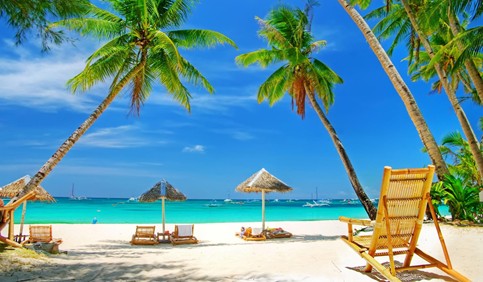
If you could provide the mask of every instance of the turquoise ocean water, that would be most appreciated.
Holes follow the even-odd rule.
[[[99,223],[161,223],[161,201],[150,203],[141,203],[127,199],[103,198],[96,198],[81,200],[72,200],[68,198],[56,198],[56,203],[31,202],[27,203],[27,210],[25,220],[25,224],[54,223],[91,223],[95,216]],[[182,202],[172,202],[166,201],[166,223],[211,223],[234,222],[252,222],[261,220],[261,201],[234,200],[230,203],[222,200],[189,200]],[[266,202],[266,221],[302,221],[325,220],[336,220],[340,215],[356,218],[368,218],[361,204],[356,200],[349,201],[343,200],[329,200],[328,205],[320,207],[302,207],[308,200],[284,200]],[[15,222],[20,223],[21,207],[15,211]],[[441,214],[447,214],[447,208],[440,208]]]

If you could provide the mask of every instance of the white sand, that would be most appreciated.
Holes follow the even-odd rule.
[[[375,272],[367,274],[358,269],[365,265],[364,260],[338,237],[347,233],[347,226],[337,221],[312,221],[310,222],[285,222],[267,223],[271,227],[281,227],[293,233],[295,237],[288,239],[275,239],[259,242],[246,242],[234,236],[241,226],[260,226],[260,223],[195,224],[195,236],[200,240],[200,244],[173,246],[169,244],[162,244],[151,246],[133,246],[128,243],[137,226],[133,224],[99,224],[95,225],[67,224],[53,224],[54,237],[61,237],[64,241],[59,248],[69,253],[50,256],[49,263],[42,267],[28,271],[9,273],[0,273],[0,281],[140,281],[380,281],[381,277]],[[481,245],[483,228],[469,227],[464,228],[442,225],[442,231],[455,269],[474,281],[483,280],[483,254]],[[445,261],[433,224],[425,224],[419,242],[419,248]],[[399,276],[404,281],[432,280],[437,281],[453,281],[449,276],[435,268],[428,268]],[[173,230],[173,225],[167,224],[167,230]],[[398,256],[395,260],[402,262],[404,257]],[[161,227],[157,223],[157,229],[161,232]],[[414,259],[415,264],[420,260]]]

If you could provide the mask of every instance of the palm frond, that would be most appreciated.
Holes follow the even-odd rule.
[[[89,89],[97,83],[106,81],[107,78],[119,76],[120,70],[125,69],[126,63],[130,66],[132,61],[130,58],[135,55],[129,46],[118,45],[114,43],[117,39],[115,39],[100,48],[89,58],[86,66],[83,71],[67,82],[68,86],[72,89],[73,92],[81,91],[85,91]]]
[[[280,62],[285,60],[284,51],[275,49],[275,50],[260,49],[260,50],[255,51],[243,54],[236,57],[235,60],[238,64],[245,66],[245,67],[255,63],[259,63],[261,67],[265,68],[267,66],[274,63]]]
[[[198,0],[172,0],[168,1],[158,1],[158,5],[157,9],[160,16],[159,20],[159,24],[158,28],[169,28],[178,27],[186,21],[188,15],[191,11],[194,6],[200,1]]]
[[[196,86],[203,86],[210,94],[214,93],[214,89],[213,87],[209,82],[194,66],[189,63],[186,59],[182,58],[182,68],[181,73],[183,76],[185,78],[191,83]]]
[[[190,103],[191,95],[188,90],[181,81],[179,76],[180,72],[180,67],[183,67],[182,58],[174,59],[170,54],[165,52],[165,50],[161,49],[156,53],[152,53],[149,60],[151,68],[155,71],[161,83],[168,91],[173,97],[177,101],[189,111],[190,111]]]
[[[255,17],[255,19],[260,23],[261,27],[260,31],[258,32],[260,36],[264,37],[272,47],[279,49],[287,48],[292,47],[290,41],[286,38],[284,36],[281,32],[261,18]]]
[[[171,31],[167,32],[167,36],[172,39],[176,46],[185,48],[204,47],[212,47],[219,44],[228,44],[236,48],[238,48],[234,41],[229,38],[221,33],[209,30],[200,30],[192,29],[190,30],[179,30]]]
[[[112,38],[120,35],[124,31],[125,23],[122,19],[114,14],[100,8],[90,3],[87,16],[78,18],[67,18],[50,24],[47,28],[49,30],[60,27],[63,27],[76,32],[84,36],[89,35],[99,38]]]
[[[159,52],[161,48],[162,49],[167,53],[171,55],[178,63],[178,67],[180,67],[181,59],[181,57],[178,51],[177,47],[171,38],[165,33],[161,31],[155,31],[154,33],[154,37],[152,43],[151,51],[155,53]]]
[[[290,80],[290,69],[288,65],[284,65],[278,69],[268,77],[266,81],[260,86],[258,92],[257,99],[259,103],[266,99],[268,100],[270,106],[271,106],[278,101],[283,98],[284,94],[287,92]]]

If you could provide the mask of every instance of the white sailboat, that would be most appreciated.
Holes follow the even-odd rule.
[[[74,184],[72,184],[71,195],[69,198],[71,200],[86,200],[87,198],[88,197],[82,196],[75,196],[74,191]]]
[[[312,203],[308,202],[305,202],[307,203],[302,206],[305,207],[309,207],[311,208],[316,207],[320,207],[329,206],[330,205],[330,201],[326,200],[317,200],[318,198],[318,187],[316,187],[316,199],[311,201],[313,202]]]
[[[231,203],[232,201],[231,197],[230,199],[230,194],[228,194],[228,197],[223,201],[226,203]]]

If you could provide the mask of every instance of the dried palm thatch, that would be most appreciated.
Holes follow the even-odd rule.
[[[142,194],[139,198],[139,202],[153,202],[164,197],[171,201],[182,201],[186,200],[186,196],[178,190],[165,180],[162,180],[154,185],[150,190]]]
[[[276,192],[285,193],[294,189],[292,188],[271,174],[263,168],[261,170],[251,176],[246,180],[236,187],[235,191],[242,192],[260,192],[264,191],[266,193],[272,192]]]
[[[26,184],[30,181],[30,177],[27,175],[23,177],[0,188],[0,197],[11,198],[15,197]],[[34,190],[36,195],[29,201],[38,201],[55,202],[55,200],[45,189],[38,185]]]
[[[265,193],[274,192],[286,193],[294,189],[292,188],[271,174],[263,168],[261,170],[251,176],[246,180],[236,187],[235,191],[240,192],[262,192],[262,230],[265,230]]]

